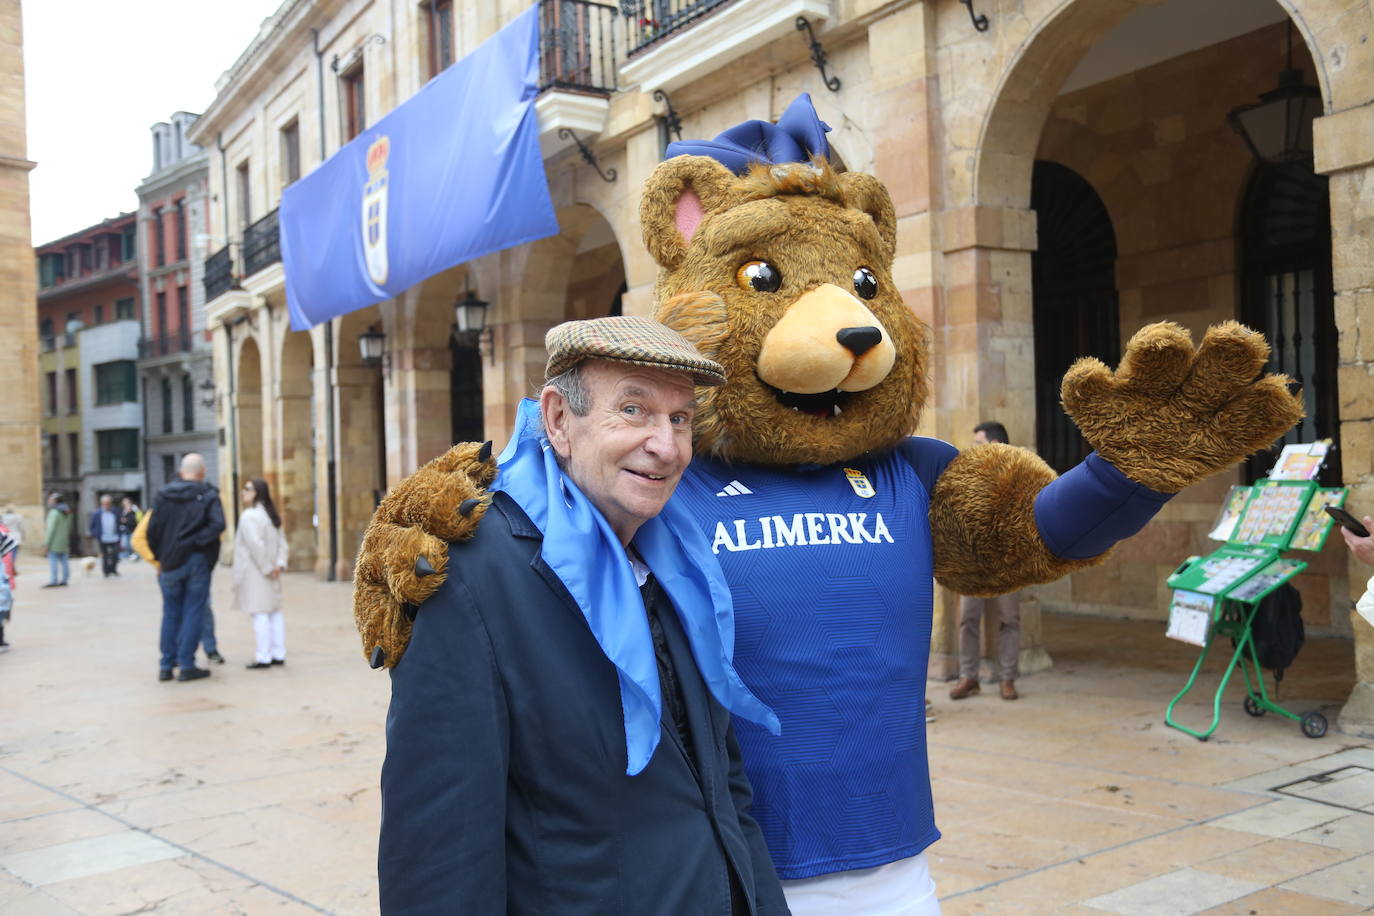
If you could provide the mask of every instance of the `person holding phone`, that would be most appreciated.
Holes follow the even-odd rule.
[[[1351,553],[1365,564],[1374,566],[1374,538],[1371,534],[1374,530],[1374,519],[1367,515],[1363,519],[1364,536],[1360,536],[1353,532],[1348,522],[1342,521],[1341,533]],[[1363,594],[1356,603],[1356,610],[1369,624],[1374,625],[1374,577],[1372,575]]]

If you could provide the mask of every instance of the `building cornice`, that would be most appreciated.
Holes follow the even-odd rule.
[[[209,164],[209,151],[202,148],[194,155],[187,157],[177,163],[149,176],[135,190],[141,202],[160,196],[163,192],[174,188],[198,177],[202,173],[208,176]]]

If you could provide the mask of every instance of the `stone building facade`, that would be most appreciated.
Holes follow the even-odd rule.
[[[200,452],[206,459],[209,479],[216,480],[218,450],[212,392],[214,384],[210,340],[205,324],[203,271],[206,251],[213,249],[208,216],[208,157],[206,151],[187,142],[186,133],[198,116],[187,112],[175,112],[169,120],[152,126],[153,170],[138,188],[139,288],[143,310],[138,366],[140,391],[145,408],[144,448],[145,499],[151,504],[153,494],[176,477],[180,459],[189,452]]]
[[[977,0],[675,0],[663,4],[548,2],[542,12],[546,87],[538,101],[547,172],[561,234],[452,268],[387,301],[306,332],[289,332],[279,263],[243,264],[286,183],[287,138],[293,135],[304,172],[348,140],[350,125],[368,124],[415,92],[434,71],[436,20],[427,6],[381,0],[287,1],[221,82],[219,97],[192,130],[211,155],[212,220],[231,241],[220,258],[244,256],[206,304],[215,341],[219,423],[232,447],[220,479],[261,466],[288,502],[294,564],[345,577],[377,494],[455,440],[472,437],[474,403],[480,403],[483,435],[502,444],[518,402],[541,378],[544,330],[567,317],[651,312],[655,267],[638,239],[638,188],[664,152],[669,102],[685,137],[709,137],[746,118],[775,118],[799,92],[810,92],[845,166],[878,175],[892,192],[899,222],[895,279],[934,339],[933,393],[918,431],[966,446],[977,421],[1001,419],[1014,440],[1062,463],[1076,458],[1080,444],[1057,416],[1057,382],[1068,350],[1111,357],[1140,324],[1168,317],[1199,333],[1216,321],[1243,317],[1272,336],[1285,370],[1302,376],[1312,419],[1301,435],[1334,437],[1354,508],[1374,511],[1374,259],[1371,255],[1374,111],[1374,11],[1342,0]],[[1042,608],[1159,619],[1166,612],[1165,576],[1187,555],[1208,551],[1205,534],[1226,488],[1260,469],[1250,468],[1190,488],[1108,563],[1033,592]],[[1350,613],[1352,584],[1366,579],[1334,541],[1301,579],[1309,630],[1352,639],[1359,676],[1342,721],[1347,730],[1374,733],[1374,631]],[[1277,171],[1259,166],[1226,115],[1271,90],[1287,68],[1319,93],[1312,160]],[[443,4],[437,32],[459,58],[524,9],[524,2]],[[491,305],[477,351],[453,337],[454,304],[470,289]],[[937,600],[933,675],[952,673],[957,626],[954,595]],[[385,335],[382,366],[364,364],[357,338],[371,330]],[[597,161],[558,141],[558,127],[570,127]],[[1045,657],[1032,615],[1026,627],[1028,657]],[[823,47],[824,73],[815,64],[801,15]]]
[[[36,165],[27,158],[21,0],[0,0],[0,332],[7,341],[7,358],[0,362],[0,389],[10,394],[0,402],[0,449],[6,473],[0,476],[0,508],[13,504],[25,518],[28,537],[36,540],[42,530],[42,456],[38,431],[41,414],[39,392],[37,316],[35,312],[36,282],[32,250],[28,172]]]
[[[127,212],[30,250],[38,265],[37,340],[41,349],[40,380],[33,388],[43,406],[41,429],[45,492],[61,491],[78,519],[97,506],[100,494],[128,495],[141,503],[144,497],[142,432],[144,424],[136,370],[140,332],[136,217]],[[81,526],[74,526],[76,552],[96,552]]]

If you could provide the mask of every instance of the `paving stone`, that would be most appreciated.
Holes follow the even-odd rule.
[[[1270,802],[1211,821],[1211,826],[1275,837],[1285,837],[1343,817],[1345,812],[1327,805],[1302,800],[1285,798]]]
[[[184,851],[142,832],[126,830],[116,833],[61,843],[50,846],[0,856],[0,866],[15,874],[28,884],[37,887],[78,878],[101,874],[145,863],[185,855]]]
[[[1274,884],[1317,871],[1354,857],[1353,853],[1332,847],[1286,839],[1273,839],[1260,844],[1205,860],[1193,867],[1199,870],[1252,881],[1261,884]]]
[[[1374,851],[1374,816],[1363,814],[1353,813],[1314,828],[1291,835],[1292,840],[1332,847],[1355,853]]]
[[[1363,911],[1365,907],[1341,904],[1330,900],[1279,888],[1269,888],[1256,893],[1204,911],[1205,916],[1318,916],[1342,916]]]
[[[1182,869],[1086,901],[1087,906],[1124,916],[1187,916],[1253,893],[1263,888],[1262,884],[1189,869]]]
[[[1360,906],[1365,908],[1374,907],[1374,854],[1367,854],[1287,882],[1282,885],[1285,889]]]

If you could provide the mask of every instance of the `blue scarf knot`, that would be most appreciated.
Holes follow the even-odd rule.
[[[809,93],[802,93],[789,106],[775,124],[767,121],[751,120],[732,127],[711,140],[676,141],[667,146],[666,158],[682,155],[702,155],[712,157],[737,174],[744,174],[753,163],[774,164],[809,161],[814,156],[829,157],[829,146],[825,135],[832,129],[818,118]]]
[[[541,556],[575,600],[601,649],[617,670],[626,735],[627,775],[636,775],[648,764],[658,744],[661,731],[662,700],[654,649],[641,594],[626,551],[604,517],[562,470],[542,429],[537,402],[527,398],[519,406],[514,434],[498,460],[499,474],[490,489],[504,491],[517,503],[543,535]],[[658,516],[643,523],[633,540],[637,551],[657,579],[678,613],[698,668],[710,692],[727,710],[779,734],[781,726],[775,714],[744,685],[733,666],[734,623],[732,597],[710,545],[687,510],[671,498]]]

